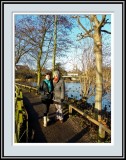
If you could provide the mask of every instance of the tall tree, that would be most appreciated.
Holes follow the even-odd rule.
[[[93,39],[94,45],[94,50],[96,65],[96,87],[95,104],[95,108],[97,112],[97,118],[100,122],[101,118],[102,102],[102,91],[103,85],[102,68],[102,37],[101,32],[109,33],[109,34],[111,33],[106,30],[102,30],[102,28],[106,23],[110,23],[108,21],[108,19],[106,19],[106,15],[102,15],[102,16],[101,20],[99,20],[97,15],[85,15],[84,17],[88,19],[91,25],[91,27],[90,28],[84,27],[86,26],[82,24],[79,16],[76,16],[78,24],[83,29],[83,33],[80,34],[79,37],[81,39],[89,37]]]
[[[65,57],[69,51],[71,47],[70,47],[72,43],[72,40],[70,38],[70,33],[72,32],[70,32],[73,26],[73,24],[71,20],[70,16],[62,15],[54,15],[54,25],[53,44],[54,47],[53,47],[52,68],[53,72],[55,70],[55,66],[57,62],[58,63],[57,59],[60,57]]]
[[[50,46],[51,42],[52,36],[50,32],[51,24],[52,26],[52,20],[51,22],[52,17],[47,15],[42,15],[37,16],[26,16],[20,20],[20,26],[21,26],[20,30],[20,34],[24,35],[23,36],[24,44],[27,44],[27,47],[31,47],[33,49],[28,52],[30,59],[34,59],[36,64],[37,70],[37,85],[39,86],[41,78],[41,70],[44,64],[47,60]],[[46,44],[45,42],[46,40]]]
[[[16,26],[19,25],[20,27],[20,32],[19,30],[20,35],[22,35],[24,43],[25,44],[27,44],[27,48],[31,48],[31,50],[24,55],[27,64],[29,62],[27,61],[32,61],[34,60],[37,72],[38,77],[37,80],[37,85],[39,85],[40,81],[41,70],[44,66],[45,64],[47,67],[47,61],[51,59],[53,51],[56,53],[55,58],[56,60],[56,57],[65,56],[69,48],[68,46],[71,42],[68,36],[69,32],[67,31],[70,30],[72,25],[66,17],[67,16],[56,16],[56,24],[53,19],[54,15],[25,15],[25,16],[21,18],[20,22],[17,23]],[[57,31],[57,35],[52,33],[54,33],[54,22],[56,25],[55,29],[55,34]],[[55,43],[52,40],[52,38],[56,40]],[[52,63],[50,63],[51,66],[49,67],[52,67]],[[56,63],[58,62],[54,62],[54,64]]]

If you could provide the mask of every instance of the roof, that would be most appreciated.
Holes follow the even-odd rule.
[[[16,65],[15,68],[15,70],[19,70],[24,69],[29,70],[30,68],[26,65]]]

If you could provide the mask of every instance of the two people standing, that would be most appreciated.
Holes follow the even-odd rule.
[[[61,123],[63,123],[63,113],[62,102],[64,101],[65,95],[65,84],[63,80],[60,75],[59,71],[54,71],[53,74],[53,79],[51,79],[51,75],[50,73],[46,73],[45,78],[41,83],[39,87],[39,90],[41,94],[42,102],[44,106],[44,110],[43,123],[44,121],[43,126],[46,127],[47,125],[47,123],[49,120],[48,116],[50,104],[51,104],[53,100],[54,105],[55,103],[56,111],[56,118],[54,119],[59,120],[60,120]]]

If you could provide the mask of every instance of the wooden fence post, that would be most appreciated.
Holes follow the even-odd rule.
[[[99,128],[99,135],[98,142],[100,142],[104,141],[105,135],[105,131],[100,123]]]
[[[29,92],[31,92],[31,87],[29,87]]]
[[[16,143],[20,143],[22,140],[22,136],[23,138],[25,131],[26,133],[26,142],[28,142],[28,116],[27,112],[24,107],[23,102],[23,97],[22,90],[18,87],[16,85],[15,90],[15,141]],[[26,128],[24,128],[24,121],[26,124]]]
[[[29,140],[29,139],[28,126],[28,115],[26,111],[26,142],[30,141]]]
[[[72,115],[72,108],[70,104],[69,106],[69,117],[73,116]]]

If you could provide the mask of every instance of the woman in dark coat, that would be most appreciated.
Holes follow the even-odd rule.
[[[51,74],[52,73],[48,72],[45,74],[45,78],[41,83],[39,87],[39,91],[41,94],[41,100],[44,106],[44,112],[43,123],[44,121],[43,126],[46,127],[47,125],[47,123],[49,120],[48,116],[50,104],[52,103],[53,94],[52,93],[53,89],[53,85],[51,79]]]

